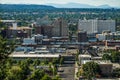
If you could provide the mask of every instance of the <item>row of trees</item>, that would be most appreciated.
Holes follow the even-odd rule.
[[[8,44],[8,43],[7,39],[6,39],[1,36],[0,37],[0,79],[3,80],[4,80],[5,76],[6,78],[7,73],[6,73],[8,68],[10,68],[9,64],[10,65],[8,62],[7,64],[8,60],[7,60],[10,53],[11,55],[12,51],[13,53],[14,47],[13,43]],[[2,26],[1,25],[1,27],[2,27]],[[8,66],[7,67],[7,65],[8,65]]]
[[[31,59],[22,60],[17,62],[9,58],[10,59],[6,59],[5,64],[0,64],[0,80],[62,80],[59,78],[60,77],[56,75],[57,69],[55,65],[52,66],[54,67],[49,67],[49,72],[50,70],[51,74],[55,74],[53,75],[48,74],[50,73],[46,73],[46,71],[44,69],[40,68],[36,68],[36,66],[40,65],[39,60],[32,61]]]
[[[33,79],[38,80],[60,80],[60,79],[57,75],[56,77],[57,72],[57,68],[55,64],[52,64],[52,62],[48,63],[45,62],[47,61],[41,61],[37,59],[33,61],[34,60],[28,59],[27,59],[15,62],[17,61],[15,60],[9,59],[7,62],[6,66],[5,64],[6,68],[4,66],[5,73],[3,74],[4,73],[0,73],[7,76],[3,76],[5,77],[1,79],[16,80],[23,80],[21,79],[26,80],[35,80]],[[49,73],[45,71],[45,70],[41,68],[37,68],[37,66],[43,66],[45,65],[50,67],[48,67]],[[17,75],[14,75],[14,71],[17,72],[19,72],[15,74]],[[44,79],[45,77],[50,78],[48,79]],[[40,64],[43,63],[45,64]],[[53,61],[55,61],[54,59]]]
[[[102,56],[102,59],[105,60],[109,60],[114,63],[120,63],[120,52],[116,51],[110,51],[110,54],[107,54],[107,53]]]

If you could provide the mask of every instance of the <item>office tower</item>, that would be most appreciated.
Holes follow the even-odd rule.
[[[83,30],[87,31],[87,34],[90,34],[101,33],[106,30],[108,30],[112,32],[115,32],[115,20],[100,20],[94,19],[96,20],[79,20],[78,24],[78,28],[79,30]]]
[[[87,42],[87,33],[84,31],[79,31],[78,34],[78,42]]]
[[[59,18],[55,20],[54,19],[53,24],[52,35],[55,37],[61,37],[68,36],[68,26],[67,21],[62,19],[63,18]]]

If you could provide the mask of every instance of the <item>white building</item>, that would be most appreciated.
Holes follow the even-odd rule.
[[[100,33],[104,32],[102,31],[108,30],[112,32],[115,32],[115,20],[100,20],[94,19],[96,20],[79,20],[78,25],[78,30],[83,30],[87,31],[87,34]]]
[[[99,41],[101,41],[106,40],[106,36],[103,34],[97,34],[96,36]]]
[[[14,53],[8,56],[16,60],[20,60],[29,58],[35,60],[33,59],[38,59],[42,60],[47,59],[59,58],[61,56],[58,54],[23,54],[17,53],[19,54]]]
[[[120,39],[120,33],[118,32],[111,32],[113,33],[108,33],[96,34],[96,38],[100,41],[107,40],[115,40],[113,39],[118,40]]]
[[[36,45],[35,40],[35,38],[24,38],[23,41],[23,45]]]
[[[92,57],[91,55],[85,54],[83,55],[79,55],[79,62],[81,65],[87,63],[85,62],[90,62]]]

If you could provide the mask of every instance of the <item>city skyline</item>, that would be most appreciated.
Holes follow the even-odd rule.
[[[57,0],[58,1],[54,0],[21,0],[23,1],[19,0],[0,0],[1,3],[4,4],[43,4],[44,5],[52,3],[53,4],[61,4],[74,3],[86,4],[95,6],[104,5],[109,5],[113,7],[120,7],[120,1],[116,0],[74,0],[76,1],[68,0],[63,0],[65,1]]]

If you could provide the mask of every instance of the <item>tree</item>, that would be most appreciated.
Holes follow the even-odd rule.
[[[73,24],[69,24],[69,39],[71,42],[73,34],[75,34],[77,30],[77,24],[73,23],[75,24],[71,23]]]
[[[4,38],[1,36],[0,37],[0,79],[4,79],[6,76],[6,69],[7,71],[6,67],[7,69],[6,64],[7,60],[10,54],[13,52],[14,48],[14,45],[11,41],[8,45],[8,40]]]
[[[8,72],[7,75],[6,80],[23,80],[23,73],[21,68],[17,66],[18,67],[14,66],[16,67],[12,67]]]
[[[81,53],[77,50],[76,56],[75,57],[76,61],[78,61],[79,53]]]
[[[53,69],[52,67],[53,71],[53,76],[57,74],[57,65],[53,65]]]
[[[29,80],[41,80],[42,78],[45,74],[43,70],[37,69],[35,70],[34,70],[32,74],[28,79]]]
[[[43,78],[40,80],[52,80],[51,77],[46,74],[45,74]]]
[[[3,27],[4,26],[3,22],[0,21],[0,27]]]
[[[81,67],[77,73],[76,72],[77,77],[83,76],[83,69]]]
[[[59,76],[57,75],[51,80],[61,80]]]
[[[10,57],[9,60],[8,58],[5,65],[7,69],[10,69],[12,66],[14,62],[13,61]]]
[[[28,75],[29,75],[31,70],[30,71],[29,64],[25,61],[23,60],[22,62],[21,60],[20,67],[22,69],[24,77],[23,75],[23,78],[26,79]]]
[[[36,66],[40,65],[40,60],[39,59],[35,59],[33,63],[34,66]]]
[[[73,24],[69,24],[69,31],[73,32],[74,34],[77,30],[77,24],[75,23],[71,23]]]
[[[117,63],[119,63],[120,61],[120,52],[112,52],[111,55],[111,61]]]
[[[64,58],[62,56],[60,59],[60,65],[62,65],[64,60]]]
[[[102,57],[103,60],[111,60],[111,56],[108,54],[104,54]]]
[[[33,60],[29,58],[25,61],[29,64],[27,65],[29,65],[33,63]]]
[[[52,64],[54,64],[58,63],[58,59],[54,58],[52,60]]]
[[[1,63],[7,59],[9,54],[11,54],[14,50],[14,46],[13,42],[10,42],[8,45],[8,40],[0,36],[0,63]]]
[[[113,77],[120,77],[120,68],[117,68],[113,70]]]
[[[87,62],[85,65],[84,63],[82,67],[83,69],[83,74],[86,78],[87,77],[88,80],[92,80],[93,77],[96,77],[96,75],[101,73],[101,72],[100,68],[98,64],[94,62]]]
[[[49,61],[45,59],[44,62],[44,64],[48,64],[49,62]]]
[[[70,32],[69,30],[69,40],[72,41],[73,32]]]

